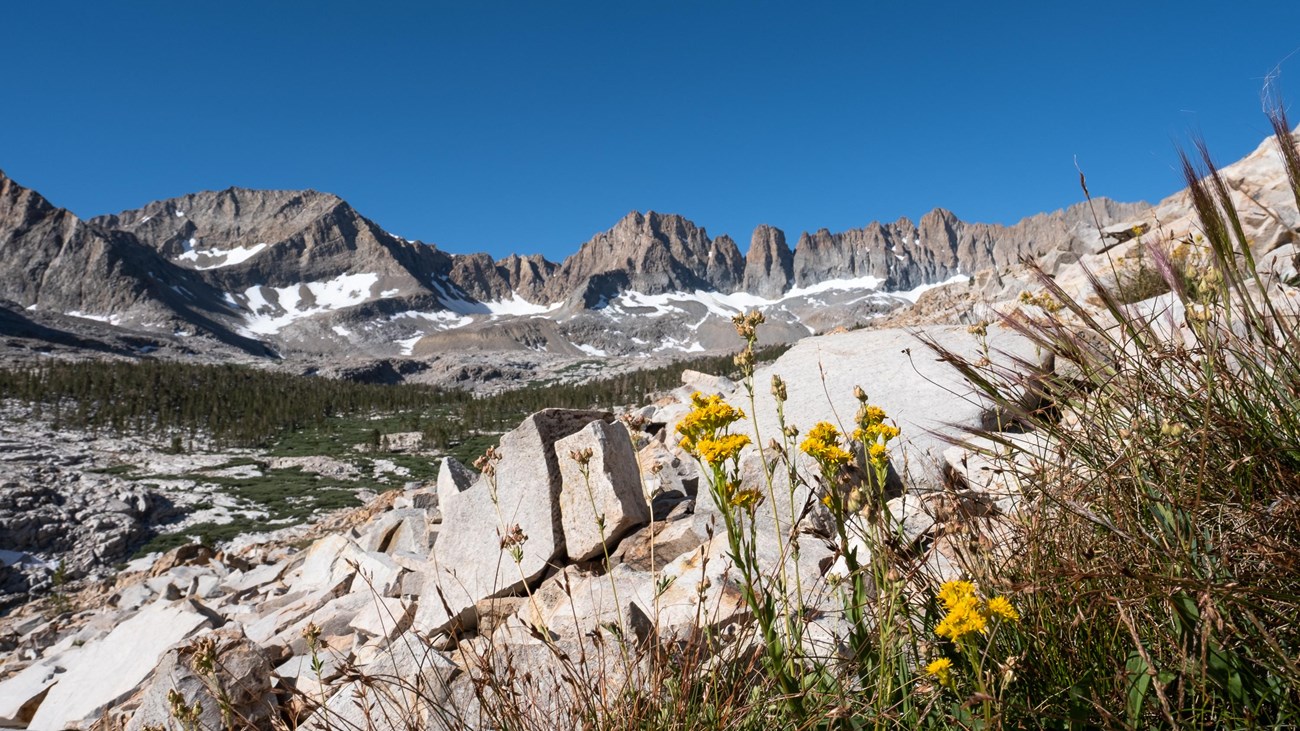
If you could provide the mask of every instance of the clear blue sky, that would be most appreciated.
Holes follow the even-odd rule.
[[[199,190],[228,187],[311,188],[337,193],[389,231],[456,251],[539,252],[558,260],[632,209],[682,213],[715,234],[729,233],[745,248],[756,223],[777,225],[794,241],[801,230],[843,229],[947,207],[966,220],[1007,223],[1078,201],[1076,156],[1095,195],[1154,200],[1178,189],[1173,143],[1199,131],[1225,164],[1251,150],[1268,131],[1259,100],[1264,77],[1281,63],[1280,89],[1300,122],[1300,2],[813,3],[700,0],[677,2],[317,2],[278,0],[204,2],[40,2],[6,2],[0,13],[0,169],[85,217]]]

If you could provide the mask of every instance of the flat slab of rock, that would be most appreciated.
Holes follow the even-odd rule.
[[[636,453],[633,449],[630,435],[623,424],[594,421],[578,432],[556,442],[556,449],[562,480],[560,504],[566,552],[572,561],[586,561],[613,550],[619,539],[633,528],[650,522],[650,508],[643,494]],[[575,456],[588,460],[584,466]]]
[[[127,697],[152,673],[160,658],[171,646],[214,624],[210,614],[199,604],[190,599],[176,602],[151,604],[121,624],[100,641],[86,645],[68,669],[52,687],[29,724],[29,728],[43,730],[85,727],[96,720],[103,710]]]
[[[787,382],[786,423],[797,426],[804,435],[818,421],[840,422],[849,432],[858,406],[853,387],[861,385],[872,404],[882,407],[901,430],[901,436],[891,444],[893,468],[914,488],[937,489],[943,486],[941,468],[943,451],[949,446],[943,436],[964,436],[963,428],[978,426],[986,408],[955,368],[941,361],[909,330],[887,329],[863,330],[804,339],[771,364],[758,368],[755,378],[757,420],[763,443],[778,435],[776,405],[768,385],[773,374],[778,374]],[[1006,354],[1037,362],[1034,344],[1010,331],[990,325],[987,340],[993,362],[1007,364]],[[974,360],[979,359],[981,343],[964,327],[934,326],[915,329],[916,334],[930,337],[952,351]],[[750,407],[743,389],[738,388],[727,396],[728,403],[749,412]],[[732,432],[754,436],[750,420],[732,425]],[[815,474],[815,467],[800,454],[801,462]]]
[[[469,619],[467,611],[484,598],[513,594],[542,575],[565,550],[559,498],[562,482],[554,443],[609,415],[599,411],[547,409],[528,416],[517,428],[502,437],[494,475],[482,474],[471,488],[445,496],[447,503],[440,505],[444,522],[432,555],[432,567],[423,580],[415,629],[434,633],[447,627],[453,619]],[[504,544],[512,543],[520,549],[521,559],[517,564]]]
[[[66,667],[75,660],[75,656],[81,652],[80,648],[73,648],[67,652],[50,657],[31,665],[0,683],[0,726],[26,727],[31,720],[42,701],[47,690],[59,681]]]

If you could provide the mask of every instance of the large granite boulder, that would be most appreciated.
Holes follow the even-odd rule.
[[[556,451],[562,478],[560,505],[567,554],[572,561],[586,561],[613,550],[618,541],[632,528],[649,522],[651,516],[649,503],[643,493],[636,453],[633,449],[630,435],[624,424],[593,421],[577,433],[556,442]]]
[[[171,649],[164,655],[139,695],[139,704],[126,726],[126,731],[142,731],[150,726],[165,728],[174,720],[168,696],[175,690],[189,708],[198,705],[201,711],[197,720],[199,728],[222,728],[226,726],[222,706],[223,700],[232,720],[242,725],[255,726],[270,720],[277,706],[276,699],[271,692],[271,665],[267,654],[256,644],[247,639],[237,625],[204,635],[185,645]],[[203,664],[208,653],[213,660],[209,670]]]
[[[471,621],[468,611],[481,599],[512,594],[538,579],[565,552],[559,497],[562,479],[554,444],[596,420],[608,418],[605,412],[579,410],[547,409],[528,416],[516,429],[501,437],[498,458],[469,489],[447,496],[447,502],[441,506],[444,526],[431,556],[431,566],[424,579],[415,628],[427,632],[444,629],[455,619]]]

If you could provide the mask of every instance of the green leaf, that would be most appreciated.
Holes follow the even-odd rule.
[[[1136,727],[1140,718],[1143,706],[1150,688],[1151,681],[1150,666],[1140,654],[1135,652],[1130,654],[1126,666],[1126,674],[1129,678],[1130,683],[1126,707],[1127,718],[1130,726]]]

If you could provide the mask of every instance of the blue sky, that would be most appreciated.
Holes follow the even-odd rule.
[[[925,3],[655,2],[242,2],[7,2],[1,13],[0,170],[85,217],[194,191],[227,187],[312,188],[337,193],[389,231],[456,251],[541,253],[558,260],[633,209],[682,213],[715,234],[729,233],[745,248],[755,224],[783,227],[792,245],[802,230],[839,230],[945,207],[967,220],[1006,223],[1079,201],[1076,158],[1094,195],[1155,200],[1179,188],[1173,145],[1199,132],[1224,164],[1250,151],[1269,132],[1259,104],[1264,78],[1280,66],[1277,86],[1300,119],[1300,3],[1150,2]]]

